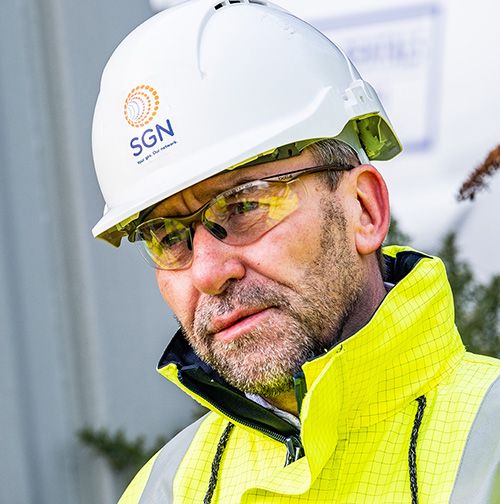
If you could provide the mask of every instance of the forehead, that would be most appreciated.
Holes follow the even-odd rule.
[[[301,155],[292,158],[258,165],[244,168],[239,168],[229,171],[223,172],[191,186],[184,190],[166,199],[156,206],[148,216],[148,218],[152,218],[162,215],[174,215],[190,213],[196,210],[205,203],[219,194],[231,188],[247,182],[289,172],[303,168],[314,166],[314,162],[312,154],[306,150]]]
[[[196,194],[213,193],[214,196],[227,189],[247,182],[264,178],[312,166],[312,155],[306,150],[300,155],[284,160],[266,163],[244,168],[239,168],[229,171],[224,172],[194,185],[189,189]]]

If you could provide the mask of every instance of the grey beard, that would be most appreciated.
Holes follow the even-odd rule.
[[[322,205],[323,221],[320,252],[309,263],[299,284],[291,287],[272,280],[261,283],[232,282],[221,295],[206,297],[196,311],[192,329],[183,328],[185,336],[198,356],[210,365],[229,383],[242,391],[266,397],[274,397],[293,388],[293,377],[301,368],[304,362],[323,353],[339,341],[346,323],[361,294],[360,268],[349,250],[346,235],[346,222],[341,208],[326,198]],[[214,316],[229,313],[237,307],[253,308],[272,307],[275,311],[264,324],[230,342],[221,343],[209,332],[210,322]]]

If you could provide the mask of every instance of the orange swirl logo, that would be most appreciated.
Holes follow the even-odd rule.
[[[128,95],[124,107],[124,114],[127,121],[130,125],[137,128],[145,126],[151,121],[157,113],[159,106],[159,97],[157,92],[153,87],[146,85],[136,86]]]

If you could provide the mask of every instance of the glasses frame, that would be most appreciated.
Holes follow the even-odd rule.
[[[185,227],[188,232],[187,245],[189,250],[193,250],[194,229],[193,224],[199,222],[204,225],[203,215],[206,209],[212,205],[222,196],[229,195],[233,192],[237,192],[246,189],[257,182],[279,182],[288,183],[298,179],[302,176],[327,171],[349,171],[356,167],[354,165],[339,163],[329,164],[311,167],[249,181],[222,192],[211,199],[197,210],[189,215],[172,217],[168,216],[157,216],[151,219],[144,219],[138,223],[128,237],[129,242],[137,242],[146,240],[136,240],[136,233],[138,228],[144,224],[160,219],[165,220],[173,220]],[[183,269],[189,265],[192,259],[185,265],[175,268],[162,268],[154,261],[153,265],[141,252],[148,263],[156,269],[160,269],[168,271],[174,271],[178,269]],[[159,203],[144,211],[145,217],[151,212]],[[223,241],[223,239],[215,235],[209,228],[208,230],[214,237]]]
[[[244,189],[250,184],[261,181],[274,182],[290,182],[297,179],[301,176],[326,171],[349,171],[355,168],[354,165],[338,163],[323,165],[306,168],[250,181],[227,190],[220,193],[203,205],[193,213],[183,216],[157,216],[152,219],[146,219],[137,223],[137,225],[127,238],[131,242],[135,242],[135,232],[138,227],[150,221],[158,219],[170,219],[178,222],[188,228],[192,228],[192,224],[198,222],[203,223],[202,219],[202,215],[206,208],[210,206],[221,196],[232,191],[238,191]],[[148,214],[158,205],[158,204],[149,209]]]

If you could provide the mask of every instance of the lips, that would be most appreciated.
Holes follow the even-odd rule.
[[[246,309],[236,310],[225,316],[215,316],[210,325],[210,333],[214,335],[215,338],[221,341],[225,341],[233,339],[244,333],[248,332],[254,328],[259,324],[272,308],[270,307],[256,307]]]
[[[236,310],[225,316],[218,316],[214,318],[211,324],[210,331],[212,333],[217,333],[226,329],[236,324],[240,321],[267,309],[267,307],[261,307],[257,308],[252,308],[246,309]]]

